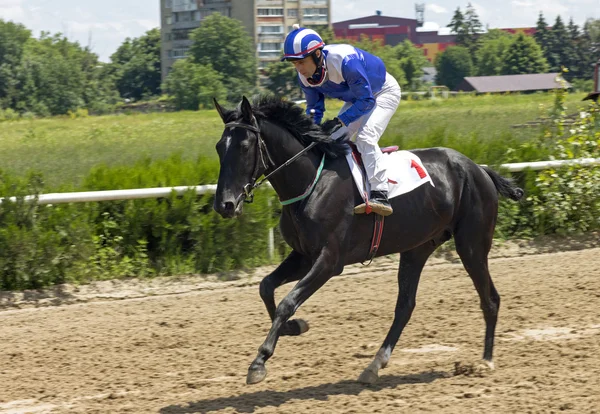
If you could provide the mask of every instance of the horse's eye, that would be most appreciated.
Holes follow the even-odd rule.
[[[244,151],[248,151],[250,147],[250,145],[249,140],[246,139],[240,143],[240,148]]]

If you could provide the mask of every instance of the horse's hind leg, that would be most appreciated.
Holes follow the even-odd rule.
[[[471,217],[457,228],[455,236],[456,248],[466,270],[471,278],[480,297],[480,304],[484,317],[486,325],[485,341],[483,357],[489,367],[493,369],[493,352],[495,331],[500,303],[500,297],[492,281],[488,268],[488,254],[491,248],[495,223],[493,219],[486,220],[482,217]]]
[[[293,250],[284,261],[270,274],[263,279],[260,284],[260,295],[266,307],[272,322],[275,319],[276,307],[274,295],[275,289],[284,284],[299,280],[307,274],[311,267],[311,262],[297,252]],[[300,335],[308,330],[309,326],[307,322],[301,319],[294,319],[286,322],[282,327],[280,333],[283,336],[289,335],[290,336]]]
[[[441,243],[448,238],[444,238],[440,243],[430,242],[424,244],[412,250],[402,253],[400,263],[398,274],[398,282],[399,290],[393,323],[382,345],[371,364],[363,371],[358,380],[363,383],[372,384],[378,380],[378,371],[387,366],[393,350],[397,343],[403,330],[408,322],[416,305],[416,293],[422,270],[428,258]]]

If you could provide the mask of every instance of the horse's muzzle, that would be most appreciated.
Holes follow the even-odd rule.
[[[217,200],[216,198],[213,206],[214,210],[224,218],[233,218],[238,216],[242,214],[243,206],[242,200],[237,200],[232,198],[227,200]]]

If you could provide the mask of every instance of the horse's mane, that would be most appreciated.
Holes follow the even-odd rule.
[[[285,100],[273,95],[262,94],[254,97],[251,102],[252,110],[259,123],[262,120],[280,127],[286,130],[305,146],[313,142],[317,142],[316,149],[322,152],[329,158],[335,158],[344,156],[348,153],[350,149],[346,139],[332,140],[327,134],[323,132],[320,126],[315,124],[305,113],[303,108],[290,101]],[[239,107],[232,115],[238,117],[242,115]],[[269,126],[263,124],[260,129],[264,129]]]

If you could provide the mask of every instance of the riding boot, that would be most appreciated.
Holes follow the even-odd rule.
[[[372,210],[371,211],[377,214],[384,216],[388,216],[392,214],[393,210],[390,204],[387,196],[387,192],[383,191],[372,190],[368,201],[368,205],[367,207],[367,203],[364,203],[354,208],[354,214],[362,214],[366,212],[368,207]]]

